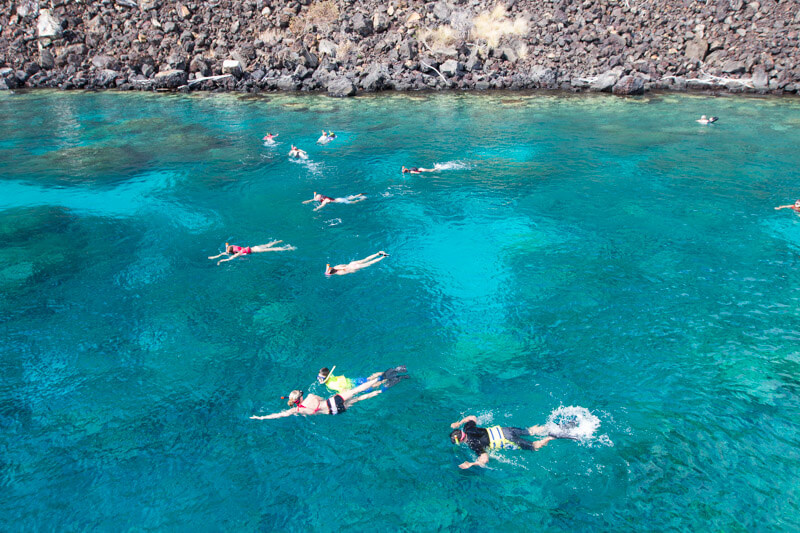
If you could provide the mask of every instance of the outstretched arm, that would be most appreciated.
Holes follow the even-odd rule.
[[[478,420],[477,419],[474,415],[470,415],[458,421],[451,424],[451,429],[455,429],[459,427],[469,421],[472,421],[477,424]]]
[[[489,457],[487,453],[484,453],[479,456],[475,462],[470,462],[466,461],[460,464],[459,463],[459,468],[463,469],[467,469],[473,466],[478,466],[485,467],[489,460]]]
[[[312,199],[304,201],[301,203],[306,204],[312,202],[316,201],[315,200],[315,198],[312,198]]]
[[[785,205],[781,206],[775,207],[775,210],[778,210],[788,208],[792,208],[795,206],[793,205]]]
[[[237,253],[225,259],[221,259],[217,264],[219,265],[222,262],[230,261],[243,255],[242,252],[237,252]]]
[[[263,416],[251,416],[250,418],[255,420],[274,419],[290,416],[294,414],[297,414],[296,410],[293,408],[278,413],[274,413],[269,415]]]
[[[555,440],[555,437],[549,436],[540,440],[533,442],[533,449],[538,451],[540,448],[544,446],[552,440]]]
[[[208,259],[216,259],[224,255],[227,255],[227,252],[223,252],[215,256],[209,256]]]
[[[318,211],[319,210],[329,203],[331,202],[328,200],[324,200],[320,202],[319,206],[317,206],[314,210],[314,211]]]

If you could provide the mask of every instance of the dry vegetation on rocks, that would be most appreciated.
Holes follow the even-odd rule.
[[[577,91],[588,90],[633,94],[652,89],[694,89],[794,93],[800,88],[798,37],[800,30],[799,1],[694,0],[550,0],[532,1],[442,0],[427,2],[412,0],[298,0],[288,2],[273,0],[5,0],[0,16],[0,88],[31,87],[266,91],[271,90],[327,90],[330,94],[349,95],[357,91],[442,89],[543,88]]]

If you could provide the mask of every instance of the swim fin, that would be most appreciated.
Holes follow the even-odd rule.
[[[402,365],[397,367],[388,369],[380,376],[379,380],[388,380],[396,377],[400,374],[403,374],[407,372],[407,369],[405,365]]]
[[[411,376],[405,375],[396,375],[386,379],[380,382],[381,388],[382,391],[387,389],[395,385],[404,379],[407,379]]]
[[[556,431],[551,431],[548,435],[555,438],[576,440],[580,440],[580,438],[569,435],[569,430],[570,430],[578,426],[578,422],[575,420],[571,420],[567,422],[558,425]]]

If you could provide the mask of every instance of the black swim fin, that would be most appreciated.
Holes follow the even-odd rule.
[[[399,374],[403,374],[407,372],[406,366],[402,365],[397,367],[388,369],[380,376],[379,380],[388,380],[397,377]]]
[[[411,376],[406,375],[396,375],[386,379],[380,382],[381,389],[384,390],[395,385],[404,379],[407,379]]]

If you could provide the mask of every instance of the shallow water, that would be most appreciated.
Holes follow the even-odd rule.
[[[35,92],[0,96],[0,314],[5,340],[0,347],[0,530],[177,529],[316,531],[443,528],[544,530],[799,530],[800,340],[800,216],[772,207],[793,202],[800,188],[800,101],[663,95],[637,99],[540,95],[421,95],[366,98],[193,96]],[[537,452],[498,452],[485,470],[458,470],[471,453],[448,444],[449,423],[473,413],[485,424],[524,426],[544,423],[559,407],[585,407],[601,424],[590,439],[554,442]],[[284,408],[279,396],[309,385],[322,365],[355,377],[403,363],[413,378],[341,416],[254,421],[248,417]],[[275,239],[297,246],[294,252],[258,254],[217,266],[207,259],[229,242],[255,246]],[[323,266],[359,259],[380,250],[392,257],[353,275],[326,279]],[[364,193],[369,200],[353,205],[303,206],[314,190],[333,197]],[[309,151],[309,161],[293,162],[285,156],[291,143]],[[439,172],[401,176],[400,166],[437,166]],[[339,136],[326,146],[314,145],[323,128]],[[722,117],[711,127],[693,122],[702,113]],[[265,132],[280,133],[273,148],[261,144]]]

